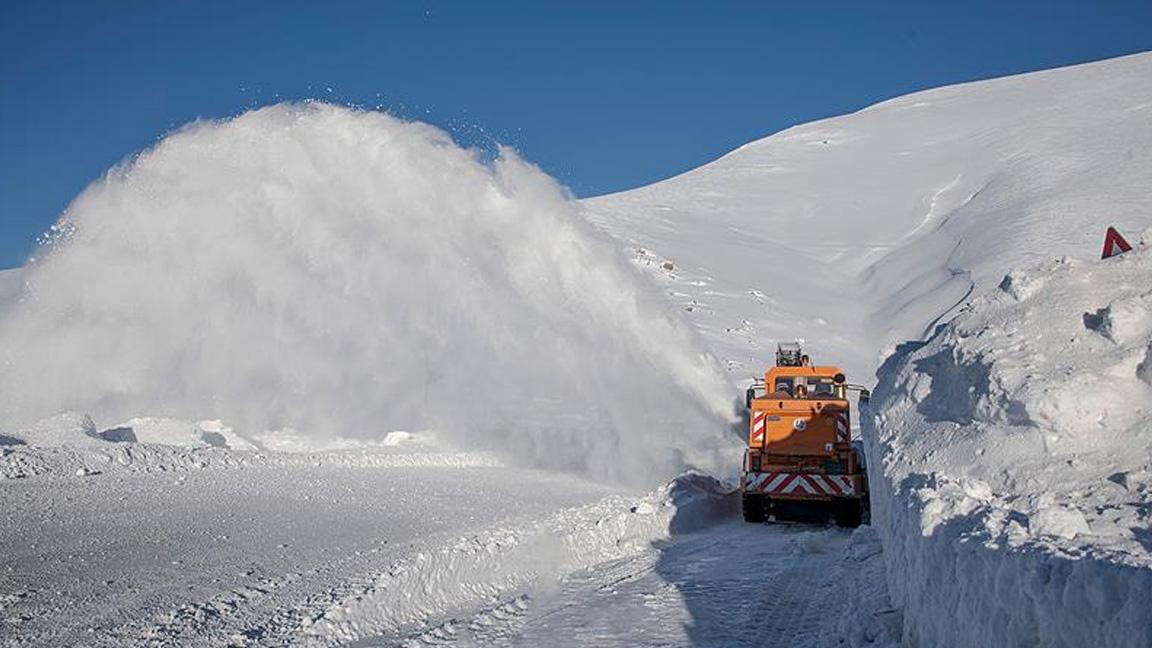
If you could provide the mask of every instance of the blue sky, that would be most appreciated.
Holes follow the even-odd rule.
[[[169,130],[198,117],[220,117],[281,100],[315,98],[372,107],[437,124],[470,145],[510,144],[583,197],[646,184],[700,165],[741,144],[798,123],[855,110],[880,100],[930,87],[1088,61],[1152,49],[1152,2],[852,2],[804,3],[744,2],[443,2],[431,0],[387,2],[202,1],[0,2],[0,268],[22,264],[35,241],[80,190],[116,162],[149,145]]]

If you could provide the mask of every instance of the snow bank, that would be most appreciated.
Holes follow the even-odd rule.
[[[265,467],[291,468],[324,466],[366,468],[507,468],[498,455],[485,451],[451,452],[442,450],[402,451],[388,452],[378,448],[331,451],[279,452],[239,451],[208,445],[185,447],[174,445],[130,443],[98,441],[98,445],[79,445],[73,442],[54,446],[32,446],[16,438],[6,442],[0,437],[0,479],[59,478],[85,477],[100,474],[139,473],[177,473],[206,470],[228,470]]]
[[[686,474],[635,500],[615,495],[590,505],[564,510],[543,520],[494,527],[394,565],[365,587],[331,603],[322,613],[303,621],[304,635],[323,644],[345,643],[426,623],[431,618],[487,601],[496,606],[521,603],[526,589],[539,593],[555,587],[560,578],[578,569],[643,552],[674,534],[695,530],[736,514],[739,504],[735,493],[714,479],[700,474]]]
[[[915,645],[994,646],[1152,646],[1152,432],[1152,386],[1145,377],[1152,332],[1152,250],[1147,248],[1103,262],[1055,261],[1030,271],[1014,271],[1004,278],[998,290],[978,300],[926,343],[907,345],[883,367],[872,403],[874,415],[864,421],[873,478],[874,520],[883,534],[891,595],[904,608],[905,638]]]
[[[73,412],[66,412],[36,422],[11,435],[5,435],[10,441],[9,445],[22,444],[38,446],[59,446],[66,445],[80,447],[100,447],[106,441],[100,434],[90,416]]]
[[[142,415],[187,420],[224,419],[246,433],[291,429],[310,436],[381,439],[396,429],[433,429],[462,446],[502,451],[528,463],[642,483],[694,466],[718,471],[730,464],[735,452],[723,433],[732,411],[732,390],[715,362],[608,240],[580,217],[577,206],[555,182],[505,149],[491,165],[429,126],[323,104],[266,107],[226,121],[195,123],[106,175],[74,201],[24,272],[22,294],[0,323],[0,425],[10,430],[61,411],[85,411],[103,426]]]
[[[83,476],[121,472],[175,472],[221,468],[242,468],[252,466],[318,466],[323,465],[361,467],[502,467],[507,466],[496,453],[481,450],[453,451],[428,433],[391,432],[382,439],[329,439],[304,435],[291,430],[267,432],[249,437],[236,432],[220,420],[191,421],[159,418],[136,418],[106,429],[99,429],[88,415],[65,412],[0,437],[0,479],[16,479],[43,476]]]
[[[99,436],[103,439],[115,442],[133,442],[168,445],[183,447],[215,447],[239,450],[255,450],[256,445],[236,433],[228,426],[217,420],[194,422],[175,419],[146,417],[132,419],[126,422],[100,432]]]

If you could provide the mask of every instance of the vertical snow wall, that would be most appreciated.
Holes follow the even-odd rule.
[[[883,365],[869,410],[862,417],[872,480],[873,522],[883,538],[890,595],[903,610],[905,642],[912,646],[1003,647],[1144,647],[1152,645],[1152,554],[1149,510],[1152,505],[1152,383],[1148,371],[1152,356],[1152,251],[1146,249],[1103,262],[1055,261],[1032,270],[1011,272],[994,292],[979,298],[926,342],[906,344]]]
[[[381,114],[315,103],[266,107],[223,122],[196,122],[95,182],[70,206],[26,271],[22,299],[0,323],[0,426],[15,427],[64,410],[84,411],[108,425],[139,415],[225,419],[242,430],[293,429],[303,434],[372,437],[397,429],[433,429],[459,445],[505,451],[532,465],[580,470],[604,478],[646,482],[692,465],[718,471],[731,464],[731,389],[715,361],[605,237],[583,220],[574,201],[553,180],[506,149],[489,165],[436,129]]]

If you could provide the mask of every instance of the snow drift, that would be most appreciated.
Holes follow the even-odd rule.
[[[111,172],[75,200],[22,275],[23,292],[0,324],[0,423],[7,431],[63,411],[86,412],[103,426],[141,416],[194,420],[221,419],[244,433],[286,428],[305,434],[381,438],[395,429],[433,429],[461,445],[500,449],[531,463],[644,482],[694,465],[715,471],[731,461],[723,430],[731,411],[731,391],[717,365],[603,235],[586,223],[562,187],[506,149],[489,165],[430,126],[323,104],[269,106],[226,121],[195,123]]]
[[[994,292],[979,300],[924,344],[909,344],[886,364],[874,397],[875,417],[866,420],[874,473],[874,515],[884,536],[892,597],[905,607],[906,638],[915,645],[1002,646],[1152,646],[1152,528],[1149,516],[1152,500],[1152,386],[1145,375],[1152,340],[1152,251],[1144,249],[1104,262],[1057,261],[1033,270],[1011,272]]]

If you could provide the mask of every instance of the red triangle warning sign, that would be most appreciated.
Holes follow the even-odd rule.
[[[1106,259],[1116,255],[1130,251],[1132,247],[1115,228],[1110,226],[1107,230],[1104,243],[1102,255],[1101,259]]]

